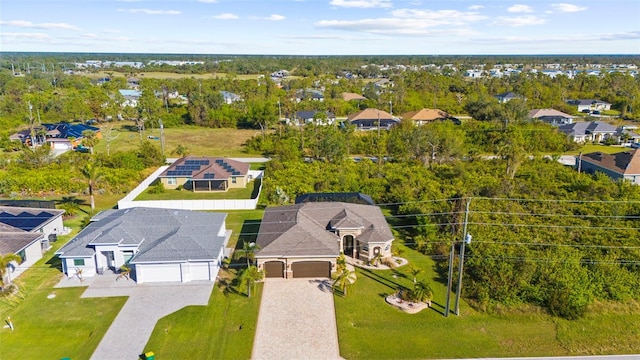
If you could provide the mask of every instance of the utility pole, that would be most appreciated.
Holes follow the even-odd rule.
[[[470,244],[472,236],[467,232],[467,228],[469,211],[470,199],[467,199],[465,212],[465,216],[463,228],[463,238],[461,244],[458,279],[456,295],[455,302],[455,314],[459,316],[459,302],[461,294],[462,282],[463,268],[464,262],[465,244]]]
[[[451,245],[451,247],[449,261],[448,279],[447,286],[447,291],[445,309],[445,314],[444,312],[445,317],[448,317],[450,310],[450,301],[452,285],[453,271],[453,263],[455,252],[455,243],[454,241]]]
[[[161,147],[162,155],[164,156],[165,147],[164,140],[163,123],[161,119],[158,120],[160,131],[160,135]]]

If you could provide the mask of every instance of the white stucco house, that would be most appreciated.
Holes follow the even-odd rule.
[[[7,254],[15,254],[21,257],[20,263],[10,263],[7,276],[13,278],[18,276],[35,263],[42,258],[44,252],[50,248],[50,241],[55,241],[58,235],[64,232],[62,216],[65,211],[54,209],[5,206],[0,206],[0,255]]]
[[[100,275],[107,271],[116,271],[125,264],[131,269],[131,276],[137,283],[166,282],[215,281],[218,274],[231,231],[226,229],[226,214],[195,211],[136,207],[128,209],[106,210],[92,218],[90,224],[56,253],[62,261],[63,272],[70,277],[77,276],[80,270],[83,277]]]

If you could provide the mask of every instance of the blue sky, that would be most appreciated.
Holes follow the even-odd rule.
[[[640,0],[558,0],[552,1],[452,0],[146,0],[3,0],[0,6],[0,50],[5,51],[159,53],[323,55],[404,54],[429,55],[460,54],[640,54]]]

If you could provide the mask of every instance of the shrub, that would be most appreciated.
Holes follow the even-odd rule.
[[[161,182],[157,182],[156,184],[150,187],[149,188],[148,193],[151,194],[160,194],[165,192],[164,184]]]

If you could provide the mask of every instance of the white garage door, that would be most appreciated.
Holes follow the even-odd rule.
[[[189,263],[191,275],[191,280],[211,280],[210,277],[209,262],[196,262],[194,263]]]
[[[181,270],[180,264],[136,264],[136,274],[138,283],[153,282],[169,282],[182,281]]]

